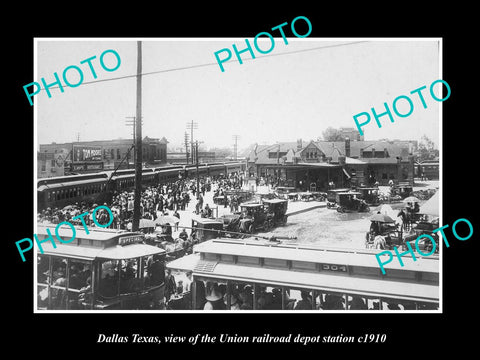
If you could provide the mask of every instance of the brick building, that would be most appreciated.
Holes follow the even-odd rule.
[[[336,187],[365,184],[371,184],[377,182],[381,185],[387,185],[390,179],[397,183],[408,181],[413,184],[414,168],[413,159],[406,142],[397,143],[386,141],[350,141],[347,137],[345,141],[332,142],[324,141],[315,141],[305,142],[300,139],[295,142],[284,142],[271,145],[265,145],[255,146],[247,158],[247,170],[250,176],[267,178],[285,185],[294,186],[305,190],[312,188],[319,190],[326,190],[330,182],[334,182]]]
[[[134,152],[132,139],[117,139],[113,140],[103,140],[87,141],[64,143],[41,144],[39,154],[55,154],[62,153],[65,157],[65,173],[84,173],[95,172],[101,170],[113,170],[118,166],[121,168],[134,168]],[[168,142],[164,137],[163,139],[144,137],[142,149],[142,162],[147,166],[160,166],[167,163],[167,146]]]

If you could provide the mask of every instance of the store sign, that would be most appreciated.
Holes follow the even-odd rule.
[[[72,171],[79,171],[84,170],[84,166],[83,164],[81,165],[73,165],[72,167]]]
[[[133,235],[135,236],[130,236],[120,237],[118,240],[118,245],[123,246],[138,243],[142,243],[144,239],[145,238],[141,235]]]
[[[86,146],[74,145],[73,148],[73,162],[90,161],[102,161],[102,148],[99,146]]]

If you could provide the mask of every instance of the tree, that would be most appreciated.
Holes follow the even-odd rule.
[[[429,138],[425,135],[423,135],[418,145],[417,158],[418,161],[420,162],[433,159],[439,156],[439,150],[435,148],[435,143]]]
[[[326,141],[344,141],[345,139],[345,137],[344,137],[339,129],[331,128],[333,127],[329,127],[324,131],[322,132],[323,138]]]

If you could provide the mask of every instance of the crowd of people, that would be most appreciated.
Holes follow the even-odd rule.
[[[192,280],[192,273],[188,272],[185,280],[176,281],[174,276],[169,270],[166,280],[165,298],[167,305],[167,309],[176,310],[253,310],[255,301],[255,310],[282,310],[282,288],[268,288],[264,286],[258,286],[254,292],[251,284],[233,283],[228,293],[226,284],[210,281]],[[301,289],[299,299],[295,298],[292,290],[286,289],[284,296],[284,310],[375,310],[380,308],[380,300],[370,301],[360,296],[350,296],[347,305],[344,296],[337,294],[324,293],[316,295],[314,306],[312,293]],[[389,302],[382,305],[389,310],[397,310],[408,309],[415,305],[406,302],[400,305],[396,302]],[[192,300],[192,288],[195,284],[195,304]]]
[[[210,206],[204,202],[205,193],[212,190],[212,186],[215,186],[215,194],[224,194],[228,189],[241,188],[243,177],[235,173],[228,177],[221,176],[215,177],[202,177],[199,182],[198,190],[196,180],[190,179],[181,179],[156,186],[149,186],[142,191],[140,201],[140,211],[142,219],[156,220],[159,216],[170,215],[179,217],[178,211],[186,211],[191,201],[195,201],[195,213],[209,218],[212,214]],[[66,221],[76,225],[81,225],[81,218],[73,220],[73,218],[86,212],[90,215],[83,217],[87,226],[91,227],[95,226],[92,216],[93,210],[100,204],[84,202],[67,205],[63,208],[47,208],[40,211],[37,219],[39,223],[49,223],[56,224]],[[119,193],[115,192],[110,202],[99,205],[108,206],[113,213],[113,220],[108,228],[131,230],[132,224],[134,204],[134,191],[124,191]],[[98,223],[105,224],[110,220],[108,212],[101,208],[96,214]]]

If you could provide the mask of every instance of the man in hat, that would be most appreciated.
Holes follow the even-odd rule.
[[[223,301],[223,296],[220,291],[218,284],[219,283],[214,283],[208,282],[207,285],[205,298],[207,301],[204,306],[203,310],[224,310],[226,309],[225,305]]]
[[[174,277],[171,273],[171,269],[167,269],[165,273],[165,295],[166,301],[169,301],[171,295],[175,293],[176,289],[176,282]]]
[[[179,235],[179,238],[185,241],[188,239],[188,233],[187,233],[185,228],[183,228]]]
[[[235,294],[231,294],[230,297],[230,310],[240,310],[240,307],[239,303]],[[228,309],[228,296],[226,293],[223,297],[223,300],[226,308]]]

